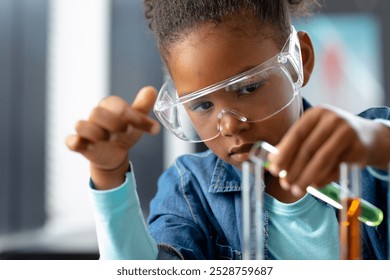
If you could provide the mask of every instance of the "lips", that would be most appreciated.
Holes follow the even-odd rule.
[[[249,159],[249,153],[253,145],[253,143],[247,143],[249,144],[244,144],[231,148],[229,152],[229,156],[235,161],[237,162],[241,162],[248,161]]]
[[[252,147],[253,145],[253,143],[246,143],[248,144],[244,144],[237,146],[236,146],[230,149],[229,154],[229,156],[236,154],[248,153]]]

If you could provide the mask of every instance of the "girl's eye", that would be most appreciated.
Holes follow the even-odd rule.
[[[255,83],[245,86],[238,90],[238,93],[241,94],[246,94],[251,93],[255,91],[259,88],[260,82],[256,82],[258,83]]]
[[[199,102],[190,106],[190,110],[194,112],[204,112],[211,109],[213,107],[213,103],[208,101],[202,101],[204,102]]]

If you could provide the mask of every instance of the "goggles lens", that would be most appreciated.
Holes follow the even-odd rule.
[[[258,66],[231,78],[179,98],[172,80],[170,79],[162,86],[154,107],[154,112],[161,122],[169,131],[182,140],[193,142],[203,142],[213,139],[220,134],[220,112],[227,107],[232,110],[244,113],[242,121],[251,122],[258,122],[266,120],[279,112],[291,104],[302,85],[303,77],[299,41],[294,27],[292,32],[284,47],[280,53]]]

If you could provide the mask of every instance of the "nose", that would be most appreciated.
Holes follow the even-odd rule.
[[[247,122],[247,118],[241,114],[237,111],[232,109],[222,109],[220,113],[218,114],[217,118],[218,122],[218,126],[217,128],[220,133],[224,136],[233,136],[239,134],[241,131],[246,130],[249,128],[249,123]]]

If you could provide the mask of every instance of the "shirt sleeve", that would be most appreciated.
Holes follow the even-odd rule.
[[[376,168],[374,168],[370,166],[368,166],[367,169],[370,174],[376,178],[383,181],[388,181],[389,179],[389,170],[386,171]],[[374,119],[374,121],[382,124],[390,128],[390,120],[384,119]],[[390,162],[389,164],[389,168],[390,170]]]
[[[119,187],[109,190],[95,190],[92,180],[90,180],[92,203],[94,214],[100,255],[100,259],[108,259],[112,260],[125,259],[156,259],[158,253],[157,244],[151,236],[146,226],[136,190],[136,183],[134,173],[130,171],[126,175],[124,183]]]

